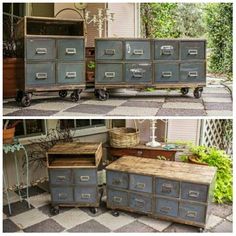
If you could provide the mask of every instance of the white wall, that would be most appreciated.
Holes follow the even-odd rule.
[[[200,126],[200,120],[194,119],[170,119],[168,122],[167,138],[168,142],[181,141],[186,141],[191,142],[194,144],[199,144]]]

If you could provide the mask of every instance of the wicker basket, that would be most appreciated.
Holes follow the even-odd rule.
[[[111,146],[117,148],[122,148],[136,146],[140,141],[140,133],[137,127],[135,128],[114,128],[109,131],[109,135],[110,143]]]

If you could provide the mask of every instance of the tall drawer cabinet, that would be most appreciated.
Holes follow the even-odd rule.
[[[71,143],[57,144],[50,149],[47,154],[47,164],[49,175],[49,181],[51,196],[51,203],[52,207],[51,210],[53,214],[59,214],[59,206],[72,206],[91,207],[91,212],[95,213],[99,204],[99,196],[97,176],[97,169],[102,157],[102,143],[89,143],[73,142]]]
[[[32,94],[34,92],[59,91],[59,96],[66,97],[68,90],[72,90],[71,98],[74,102],[79,100],[79,95],[85,86],[85,57],[84,34],[84,22],[80,20],[69,20],[53,18],[29,17],[25,17],[18,22],[16,32],[17,56],[22,59],[22,73],[17,74],[18,84],[18,90],[16,100],[24,106],[29,106]]]
[[[107,191],[107,207],[112,209],[117,213],[115,210],[124,210],[134,212],[143,213],[156,218],[192,225],[201,228],[205,228],[209,213],[212,199],[216,174],[216,168],[214,167],[195,165],[187,163],[171,162],[153,159],[142,158],[133,156],[123,156],[106,167]]]
[[[95,94],[100,100],[104,100],[108,98],[108,89],[115,88],[125,88],[129,87],[134,88],[145,88],[149,87],[160,88],[180,88],[183,95],[185,95],[189,92],[189,88],[194,88],[194,95],[196,98],[200,98],[203,88],[206,84],[206,41],[197,39],[138,39],[106,38],[108,39],[95,39],[95,57],[96,63],[95,86]]]

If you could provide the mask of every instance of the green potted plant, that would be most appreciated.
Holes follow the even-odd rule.
[[[94,82],[95,74],[95,62],[93,61],[89,61],[87,64],[86,77],[86,81],[89,82]]]
[[[232,202],[233,196],[232,197],[233,191],[233,187],[232,189],[233,181],[233,165],[232,160],[229,155],[226,154],[226,152],[215,147],[197,146],[193,146],[193,145],[189,147],[189,154],[182,155],[181,158],[184,161],[192,162],[193,158],[190,158],[194,156],[195,160],[194,164],[203,164],[203,163],[207,165],[217,167],[216,182],[216,184],[214,194],[214,198],[215,202],[220,203],[227,202],[225,203]]]

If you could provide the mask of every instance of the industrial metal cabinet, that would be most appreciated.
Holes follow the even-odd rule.
[[[96,63],[95,86],[95,96],[101,100],[106,100],[109,96],[108,89],[117,88],[145,88],[149,87],[160,88],[180,88],[183,95],[185,95],[189,92],[189,88],[194,88],[194,96],[200,99],[203,88],[206,84],[206,41],[189,39],[184,40],[180,39],[153,40],[149,39],[140,39],[104,38],[104,39],[95,39],[95,57]]]
[[[112,215],[117,216],[120,214],[117,210],[124,210],[134,212],[143,213],[152,217],[196,226],[201,229],[205,228],[210,211],[210,207],[212,200],[216,175],[216,167],[211,167],[179,162],[172,162],[153,159],[143,158],[132,156],[123,156],[106,167],[107,191],[107,207],[113,209]]]
[[[47,153],[47,164],[49,175],[49,182],[51,194],[51,201],[52,206],[51,210],[52,214],[59,214],[59,206],[69,206],[90,207],[91,212],[96,213],[100,201],[99,196],[97,176],[97,169],[102,157],[102,143],[89,143],[74,142],[70,143],[57,144],[50,149]]]
[[[32,94],[34,92],[59,91],[59,97],[67,97],[67,90],[72,90],[71,97],[72,101],[78,101],[82,90],[85,86],[85,56],[84,33],[84,22],[81,20],[74,20],[53,18],[31,17],[25,17],[17,23],[16,38],[17,57],[22,59],[22,68],[17,75],[18,85],[18,90],[16,98],[16,101],[24,106],[30,106]]]

